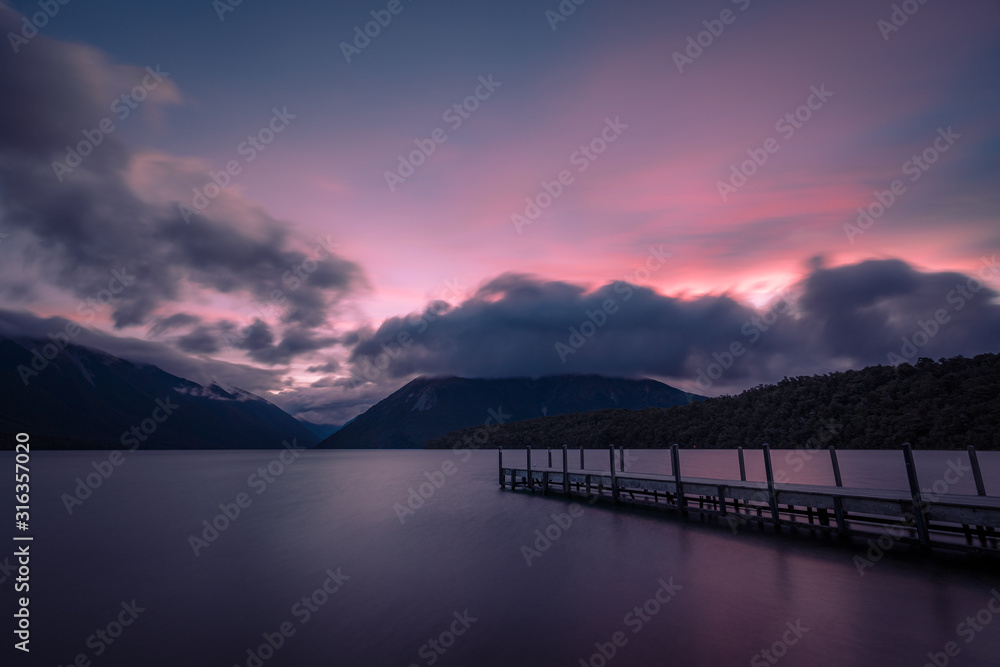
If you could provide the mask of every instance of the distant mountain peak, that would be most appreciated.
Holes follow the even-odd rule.
[[[309,446],[320,438],[274,404],[241,388],[213,383],[207,387],[169,373],[151,364],[137,364],[93,348],[70,344],[23,383],[17,371],[0,375],[0,393],[6,398],[0,408],[0,433],[31,432],[41,448],[120,448],[132,427],[153,417],[159,401],[177,405],[177,417],[168,414],[164,420],[157,417],[157,429],[138,440],[140,449],[221,449],[281,447],[282,441],[295,439]],[[50,340],[0,337],[0,366],[7,368],[32,367],[32,350],[42,349]]]
[[[346,424],[317,446],[327,448],[420,448],[433,439],[458,429],[495,423],[497,414],[503,413],[506,421],[516,421],[543,416],[557,415],[613,408],[636,409],[680,405],[703,399],[654,380],[614,378],[592,374],[576,375],[565,374],[535,378],[523,377],[497,379],[449,377],[418,377]]]

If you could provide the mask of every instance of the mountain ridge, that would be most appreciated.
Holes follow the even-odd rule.
[[[253,449],[281,448],[282,442],[296,440],[299,446],[310,446],[320,439],[299,422],[266,399],[236,387],[213,384],[205,386],[171,374],[151,364],[136,363],[93,348],[68,343],[50,358],[38,352],[55,343],[41,338],[0,336],[0,385],[0,392],[6,397],[0,407],[0,433],[28,432],[37,448],[110,449],[136,446],[140,449]],[[11,449],[13,438],[6,438],[4,448]]]
[[[610,407],[619,407],[627,409],[684,404],[703,398],[650,379],[611,378],[597,375],[558,375],[533,378],[463,378],[454,376],[418,377],[380,401],[319,444],[316,448],[353,449],[423,448],[430,440],[457,429],[527,419],[538,416],[584,412]]]
[[[852,449],[896,449],[907,441],[916,449],[959,449],[972,445],[983,450],[1000,450],[1000,354],[983,354],[970,358],[960,356],[936,361],[926,358],[896,366],[877,366],[818,375],[788,378],[771,385],[759,385],[734,396],[721,396],[683,406],[635,411],[605,410],[579,415],[550,416],[504,425],[491,431],[488,441],[481,446],[510,448],[562,446],[600,448],[613,444],[635,449],[668,447],[675,442],[683,447],[712,448],[759,447],[766,442],[776,448],[796,448],[819,442]],[[473,429],[463,429],[430,441],[426,448],[474,447]]]

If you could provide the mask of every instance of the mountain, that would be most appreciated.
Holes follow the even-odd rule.
[[[379,448],[423,448],[427,442],[457,429],[533,418],[541,416],[583,412],[608,408],[636,410],[653,406],[663,407],[686,404],[703,398],[652,380],[631,380],[588,375],[562,375],[538,378],[472,379],[455,377],[433,378],[417,378],[375,405],[319,444],[318,448],[358,449]]]
[[[506,448],[562,446],[602,448],[612,444],[633,448],[658,448],[677,443],[685,447],[710,448],[759,447],[766,442],[776,448],[823,447],[829,444],[852,449],[898,449],[905,441],[920,449],[962,449],[969,445],[986,450],[1000,450],[1000,354],[985,354],[970,358],[958,357],[936,361],[922,357],[915,365],[880,366],[816,376],[787,378],[774,385],[761,385],[734,396],[722,396],[680,407],[635,411],[607,410],[579,415],[563,415],[508,424],[491,433],[486,447],[502,446]],[[473,428],[448,434],[429,443],[428,448],[446,448],[469,443]]]
[[[170,374],[152,365],[136,364],[97,350],[70,344],[46,364],[38,351],[54,347],[50,340],[0,337],[0,430],[0,434],[30,433],[33,449],[105,449],[137,446],[141,449],[248,449],[281,448],[283,441],[309,447],[319,439],[295,419],[266,400],[236,387],[204,386]],[[3,449],[13,449],[14,437],[5,437]]]

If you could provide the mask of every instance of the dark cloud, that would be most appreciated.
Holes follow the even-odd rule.
[[[483,377],[536,376],[567,372],[630,376],[651,376],[699,383],[702,390],[745,386],[793,375],[890,362],[995,351],[1000,343],[1000,308],[996,293],[973,277],[952,272],[922,273],[900,260],[874,260],[829,269],[814,261],[809,274],[791,290],[758,310],[723,294],[684,300],[620,282],[588,292],[578,285],[507,274],[484,284],[473,297],[453,308],[428,308],[425,312],[387,319],[376,331],[366,331],[349,358],[355,378],[375,384],[419,374],[448,374]]]
[[[331,336],[318,336],[305,327],[286,327],[280,342],[275,342],[276,338],[270,326],[265,322],[258,320],[252,325],[236,333],[240,339],[234,341],[233,347],[247,351],[249,357],[255,361],[269,365],[286,364],[298,355],[310,353],[339,343],[339,338]]]
[[[311,366],[307,368],[308,371],[314,373],[332,373],[338,371],[341,366],[336,360],[332,360],[322,365]]]
[[[203,320],[197,316],[184,313],[177,313],[169,316],[157,318],[149,329],[147,335],[151,337],[155,337],[168,332],[200,323]]]
[[[218,336],[209,327],[199,326],[187,334],[179,338],[176,342],[177,347],[181,350],[186,352],[198,354],[212,354],[218,352],[220,348]]]
[[[263,303],[272,310],[273,320],[294,328],[274,358],[285,358],[309,347],[304,330],[321,327],[342,298],[365,283],[359,266],[337,255],[327,241],[292,238],[287,227],[231,190],[224,191],[203,213],[185,221],[177,205],[190,199],[193,186],[205,185],[208,171],[194,160],[130,150],[115,132],[93,134],[105,118],[120,123],[109,105],[122,92],[150,75],[145,68],[112,65],[100,52],[84,45],[64,43],[38,36],[16,54],[9,48],[0,50],[0,208],[6,228],[27,236],[30,249],[20,258],[41,280],[85,299],[124,282],[109,307],[115,328],[151,324],[157,334],[190,321],[157,319],[156,311],[195,288],[245,299],[248,313]],[[56,173],[52,163],[67,161],[67,149],[86,141],[85,131],[101,140],[71,173]],[[167,75],[142,105],[151,109],[180,101],[179,93]],[[211,350],[208,330],[181,338],[181,349]],[[0,34],[17,31],[20,15],[0,4]],[[113,283],[116,272],[127,279]]]

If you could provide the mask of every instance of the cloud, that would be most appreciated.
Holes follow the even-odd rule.
[[[343,298],[366,285],[360,266],[336,254],[328,238],[309,241],[295,237],[287,226],[244,198],[234,187],[226,190],[203,213],[186,222],[177,204],[191,200],[192,188],[208,182],[207,166],[198,160],[129,148],[114,131],[98,132],[104,119],[120,122],[112,111],[113,100],[159,70],[111,64],[105,55],[86,45],[64,43],[39,36],[17,53],[0,49],[0,88],[5,94],[0,110],[0,215],[19,243],[0,246],[0,251],[19,253],[21,283],[29,282],[25,276],[85,299],[107,289],[116,272],[129,278],[110,304],[110,317],[113,327],[148,326],[155,337],[192,320],[171,319],[162,314],[172,304],[223,297],[247,303],[247,309],[265,303],[280,340],[267,358],[273,363],[315,348],[309,330],[323,326]],[[165,72],[141,105],[143,113],[181,102],[181,94]],[[218,349],[208,325],[177,340],[181,349],[209,353]],[[0,4],[0,35],[15,31],[21,16]],[[83,154],[87,143],[96,144],[68,174],[52,166],[66,162],[70,148]],[[28,299],[32,292],[23,286],[7,290],[6,297]]]
[[[800,283],[759,309],[724,294],[690,298],[668,296],[623,282],[611,283],[588,292],[581,286],[524,275],[503,275],[484,284],[472,297],[452,308],[435,308],[386,320],[377,330],[365,332],[349,357],[354,377],[374,383],[421,374],[487,377],[536,376],[560,373],[598,373],[617,376],[651,376],[700,383],[702,389],[746,386],[794,375],[906,360],[995,351],[1000,337],[1000,306],[997,292],[973,277],[954,272],[921,272],[901,260],[889,259],[828,268],[815,260]],[[984,259],[982,276],[1000,277],[1000,268]]]

